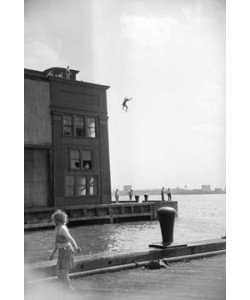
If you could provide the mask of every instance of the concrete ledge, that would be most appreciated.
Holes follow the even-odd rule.
[[[97,257],[86,258],[86,256],[80,256],[76,257],[76,267],[71,271],[71,276],[84,272],[84,274],[92,274],[100,270],[106,271],[109,270],[113,270],[110,268],[122,269],[126,266],[135,265],[135,263],[139,264],[146,261],[155,260],[163,258],[168,259],[184,259],[193,255],[206,255],[210,253],[209,255],[214,252],[223,251],[226,249],[226,239],[215,239],[213,240],[209,240],[192,242],[182,247],[169,247],[165,249],[155,249],[143,252],[118,254],[112,256],[108,255],[104,257],[96,256]],[[43,279],[55,276],[55,262],[42,262],[34,264],[25,265],[25,281],[28,282],[37,279]]]
[[[133,269],[138,267],[142,267],[149,263],[151,261],[143,261],[145,262],[134,263],[116,266],[112,267],[97,269],[92,270],[88,271],[77,272],[70,274],[70,279],[75,279],[83,277],[106,273],[115,272],[123,270]],[[226,250],[218,250],[220,251],[207,252],[199,254],[197,254],[182,256],[170,258],[166,258],[165,261],[169,263],[174,263],[182,261],[188,261],[194,259],[198,259],[210,257],[218,255],[226,254]],[[28,282],[25,283],[27,284],[38,284],[44,282],[53,281],[57,281],[57,276],[52,276],[54,277],[48,277],[40,279],[33,280]]]
[[[89,276],[97,274],[105,273],[110,272],[114,272],[127,269],[131,269],[144,266],[151,261],[142,261],[144,262],[134,263],[128,264],[111,267],[98,269],[88,271],[78,272],[77,272],[70,274],[70,278],[75,278],[73,279],[79,278],[85,276]],[[220,251],[207,252],[199,254],[195,254],[191,255],[181,256],[171,258],[167,258],[164,260],[169,263],[173,263],[186,260],[199,259],[212,256],[225,254],[227,250],[218,250]]]

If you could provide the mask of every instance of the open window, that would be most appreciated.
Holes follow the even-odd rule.
[[[92,162],[91,151],[82,150],[78,149],[80,150],[71,149],[70,152],[70,170],[82,170],[87,171],[92,169]]]
[[[70,169],[73,170],[80,170],[80,150],[70,150]]]
[[[82,151],[82,169],[85,170],[91,170],[92,168],[92,162],[91,155],[91,151]]]

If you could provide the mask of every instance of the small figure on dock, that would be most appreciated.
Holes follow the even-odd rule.
[[[52,221],[55,226],[55,246],[53,252],[50,257],[50,260],[53,260],[54,255],[58,250],[57,269],[57,273],[58,279],[62,282],[63,286],[66,290],[73,290],[70,284],[69,271],[75,266],[73,252],[74,254],[74,248],[77,252],[81,252],[81,248],[77,245],[74,239],[70,234],[68,229],[66,225],[67,224],[68,218],[65,212],[61,210],[57,210],[52,216]]]
[[[115,199],[118,204],[119,201],[119,192],[117,188],[115,191]]]
[[[129,201],[132,201],[133,194],[133,190],[131,189],[128,193],[129,197]]]
[[[132,98],[129,98],[125,97],[123,102],[122,105],[122,109],[124,110],[125,109],[127,113],[128,108],[127,103],[129,100],[130,102]]]
[[[169,187],[167,191],[168,201],[172,201],[171,192],[170,188]]]
[[[71,73],[69,66],[67,66],[66,73],[66,78],[69,79],[70,79]]]
[[[164,187],[162,187],[161,191],[161,195],[162,201],[165,201],[164,197],[165,191]]]

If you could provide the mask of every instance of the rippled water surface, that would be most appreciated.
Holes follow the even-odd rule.
[[[133,222],[114,224],[95,225],[74,227],[70,228],[70,232],[82,249],[82,254],[109,253],[129,251],[144,251],[148,250],[148,244],[161,241],[161,233],[158,221],[142,221],[138,222]],[[174,195],[172,199],[178,201],[179,211],[179,217],[175,219],[174,242],[186,242],[220,237],[226,230],[226,196],[223,194],[212,195]],[[25,262],[32,262],[48,260],[54,241],[54,230],[43,230],[45,231],[25,232]],[[159,196],[150,196],[150,199],[159,199]]]

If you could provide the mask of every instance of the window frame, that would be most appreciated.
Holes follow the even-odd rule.
[[[83,197],[88,195],[88,183],[87,185],[88,180],[87,175],[80,174],[82,175],[78,175],[77,174],[75,183],[76,187],[76,193],[75,193],[76,195],[74,196],[79,197]],[[85,188],[85,193],[87,194],[78,194],[79,188],[80,186],[84,186]],[[85,178],[85,185],[83,184],[80,185],[79,182],[80,184],[80,178],[83,178],[81,177]]]
[[[70,149],[69,154],[69,169],[72,171],[80,171],[81,169],[81,150],[79,149]],[[71,161],[76,161],[76,159],[71,156],[73,151],[78,152],[79,154],[79,166],[78,170],[76,166],[76,168],[72,168],[71,163]]]
[[[90,174],[88,177],[87,188],[88,188],[88,192],[90,196],[94,196],[99,195],[99,187],[98,180],[98,176],[94,174]],[[90,191],[91,187],[96,187],[97,193],[95,194],[91,194]],[[96,182],[96,184],[92,185],[90,183],[90,179],[91,177],[95,178]],[[93,189],[94,191],[94,188]]]
[[[81,170],[85,172],[88,172],[93,170],[93,157],[92,152],[91,150],[81,149]],[[90,160],[83,159],[83,152],[89,152],[90,154]],[[88,169],[89,168],[85,168],[84,169],[83,164],[84,161],[89,162],[90,162],[90,168]]]
[[[64,179],[65,184],[64,193],[64,197],[67,198],[77,198],[96,197],[100,197],[99,177],[100,176],[96,173],[86,174],[74,174],[68,173],[70,174],[65,174]],[[81,177],[85,177],[86,179],[86,195],[78,195],[79,178]],[[71,177],[72,175],[74,184],[73,192],[74,190],[74,195],[67,195],[66,193],[67,189],[66,182],[66,177]],[[90,194],[90,179],[91,177],[95,177],[96,179],[96,185],[97,193],[95,194]]]
[[[64,137],[74,137],[74,116],[71,114],[64,114],[62,120],[63,131],[62,133]],[[65,117],[70,117],[71,119],[71,125],[65,125],[64,123]],[[64,127],[71,128],[71,133],[73,134],[69,135],[65,134],[64,128],[66,128]]]
[[[94,164],[93,159],[93,150],[88,149],[76,148],[69,148],[68,151],[68,167],[69,171],[82,172],[88,172],[86,173],[92,172],[94,168],[93,169]],[[79,151],[80,155],[79,162],[80,167],[79,169],[75,169],[71,168],[71,151]],[[90,156],[91,160],[90,161],[90,165],[91,167],[89,169],[85,168],[83,168],[83,152],[90,152]]]
[[[94,117],[85,116],[85,129],[86,127],[85,133],[85,137],[91,139],[95,139],[96,137],[96,118]],[[93,138],[91,135],[91,131],[92,127],[88,126],[88,124],[87,120],[89,120],[92,119],[94,120],[94,134]],[[90,132],[90,135],[87,134]]]
[[[75,114],[77,115],[74,115],[74,131],[75,135],[74,136],[78,138],[86,137],[86,133],[85,130],[86,132],[85,120],[85,116],[79,114]],[[77,127],[77,118],[82,118],[83,128],[80,129],[83,129],[83,135],[77,135],[77,128],[81,128],[79,127]]]
[[[77,138],[91,139],[95,139],[98,138],[97,129],[97,121],[98,117],[96,116],[92,116],[80,114],[67,113],[63,113],[62,116],[62,136],[64,137]],[[82,118],[83,124],[83,135],[77,135],[77,128],[76,122],[77,118]],[[72,121],[71,125],[65,125],[64,123],[65,117],[70,117]],[[69,135],[65,134],[65,127],[67,127],[71,129],[71,133],[73,134]],[[88,126],[88,121],[89,119],[93,119],[94,127],[92,127]],[[91,131],[94,130],[94,136],[91,136]]]

